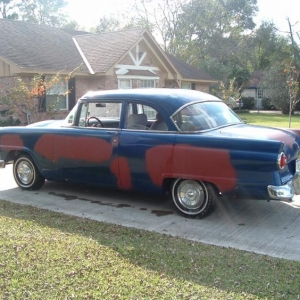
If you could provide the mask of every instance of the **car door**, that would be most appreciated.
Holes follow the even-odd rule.
[[[114,122],[116,128],[111,128],[111,119],[114,114],[116,120],[120,118],[122,107],[122,103],[118,102],[104,103],[92,102],[87,102],[79,105],[79,112],[75,121],[75,125],[64,129],[60,134],[55,136],[54,149],[54,155],[59,172],[59,176],[65,180],[87,182],[112,186],[117,186],[117,179],[110,167],[117,158],[118,152],[118,138],[120,131],[119,126],[119,122]],[[110,128],[105,128],[106,120],[109,120]]]
[[[129,103],[124,124],[124,128],[120,134],[119,139],[119,173],[120,178],[119,182],[124,183],[122,187],[125,188],[146,191],[161,190],[164,171],[172,159],[172,150],[174,139],[174,132],[169,131],[167,126],[162,130],[150,130],[151,126],[155,121],[155,117],[159,111],[147,105],[139,105],[136,103]],[[145,128],[144,124],[130,124],[131,114],[147,114],[147,124]],[[136,118],[137,121],[144,122],[144,117]]]

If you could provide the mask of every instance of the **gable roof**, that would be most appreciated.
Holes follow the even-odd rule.
[[[105,33],[97,34],[88,34],[74,37],[74,40],[80,48],[86,59],[90,65],[92,70],[96,73],[105,73],[127,53],[132,47],[135,44],[142,38],[143,32],[146,30],[140,29],[132,29],[128,30]]]
[[[93,34],[81,31],[66,30],[52,27],[33,24],[27,22],[15,21],[4,19],[0,19],[0,57],[7,63],[19,67],[24,72],[52,72],[65,71],[70,72],[81,65],[81,72],[88,74],[105,74],[121,59],[141,40],[148,51],[155,52],[155,58],[157,63],[177,77],[181,77],[184,80],[189,79],[197,81],[205,81],[214,82],[215,80],[209,75],[193,67],[171,55],[167,54],[163,51],[149,32],[144,29],[131,29],[107,33]]]
[[[15,21],[0,19],[0,56],[9,62],[14,64],[23,69],[43,70],[56,71],[65,70],[70,71],[80,66],[83,62],[82,58],[74,46],[71,34],[64,30],[46,26],[36,25],[26,22]]]
[[[218,81],[214,79],[213,78],[213,77],[206,73],[192,66],[177,58],[170,54],[167,54],[169,58],[173,64],[182,76],[184,79],[210,81]]]

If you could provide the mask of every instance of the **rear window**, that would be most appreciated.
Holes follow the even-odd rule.
[[[213,129],[219,127],[238,123],[242,122],[240,118],[226,105],[222,102],[203,102],[195,103],[182,107],[172,118],[178,128],[182,131],[197,131]]]

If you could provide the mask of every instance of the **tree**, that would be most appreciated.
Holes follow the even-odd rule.
[[[243,0],[230,0],[226,1],[218,0],[214,0],[200,1],[192,0],[182,7],[183,12],[180,14],[180,18],[176,36],[176,42],[168,50],[178,57],[192,65],[206,71],[221,80],[227,80],[227,78],[233,68],[247,68],[247,63],[242,59],[240,59],[239,51],[247,30],[252,30],[255,25],[252,18],[255,14],[257,9],[256,0],[247,1]]]
[[[293,28],[293,26],[289,18],[287,18],[287,20],[289,27],[289,35],[291,43],[292,49],[292,59],[294,64],[296,68],[300,69],[300,46],[299,43],[298,45],[294,36],[296,35],[300,43],[300,32],[298,32],[294,33]]]
[[[246,84],[248,83],[251,76],[249,70],[247,69],[234,68],[228,78],[230,79],[228,80],[233,80],[233,84],[235,89],[240,95],[241,97],[241,94]]]
[[[20,18],[25,21],[36,24],[52,26],[58,27],[62,27],[67,21],[67,17],[62,13],[62,9],[68,4],[65,0],[22,0],[18,5],[19,12]]]
[[[18,19],[18,15],[16,11],[15,12],[17,5],[16,1],[12,0],[1,0],[0,3],[0,17],[4,19]]]
[[[257,11],[256,0],[208,0],[204,1],[192,0],[178,0],[174,1],[166,0],[136,0],[134,6],[130,12],[134,14],[129,23],[133,26],[138,26],[148,28],[156,38],[166,52],[170,53],[186,62],[211,74],[216,78],[222,80],[226,80],[234,67],[243,69],[247,68],[247,63],[240,54],[238,55],[246,30],[252,30],[255,25],[253,21],[253,17]]]
[[[290,109],[289,97],[289,93],[287,83],[288,78],[287,73],[284,66],[280,64],[275,64],[265,71],[263,79],[260,86],[264,89],[264,96],[270,99],[272,103],[276,108],[281,110],[283,114],[288,114]],[[294,107],[292,105],[292,110]]]
[[[287,83],[289,99],[289,126],[290,128],[291,120],[291,116],[293,109],[300,100],[299,90],[300,70],[295,67],[297,66],[287,66],[289,67],[285,70],[287,74]]]
[[[238,54],[241,55],[241,59],[247,61],[248,67],[251,71],[268,69],[272,64],[285,59],[290,56],[289,46],[288,39],[279,34],[277,29],[272,22],[263,22],[260,26],[248,35],[245,36],[243,44],[241,46],[243,51],[238,51]]]
[[[57,97],[53,100],[46,103],[46,90],[53,90],[59,83],[64,81],[67,82],[73,77],[75,73],[80,67],[78,67],[64,77],[62,77],[59,71],[55,76],[53,76],[47,81],[45,74],[40,74],[33,76],[28,82],[20,77],[16,77],[15,81],[15,85],[8,91],[0,93],[0,98],[2,103],[8,110],[12,111],[16,111],[20,109],[20,106],[26,113],[29,117],[28,122],[37,122],[50,117],[54,114],[57,109],[61,94],[62,93],[57,93]],[[68,94],[71,91],[65,90],[63,94],[64,95]]]
[[[236,99],[239,99],[240,95],[235,86],[235,79],[231,79],[227,84],[225,82],[221,81],[218,85],[214,87],[213,93],[215,94],[226,103],[229,107],[234,108],[235,103]]]
[[[111,17],[107,17],[103,16],[105,17],[100,18],[99,24],[96,28],[95,31],[99,33],[116,31],[116,30],[120,29],[121,25],[120,26],[120,22],[117,18]]]
[[[69,21],[60,27],[67,30],[80,30],[81,28],[80,26],[76,21],[72,20],[70,21]]]
[[[299,35],[294,33],[292,26],[289,19],[287,19],[289,26],[289,31],[290,43],[287,47],[287,55],[280,60],[275,61],[266,73],[263,80],[262,85],[265,91],[265,95],[270,98],[275,107],[281,110],[285,114],[291,115],[294,110],[296,105],[300,100],[300,95],[299,91],[300,85],[300,48],[296,41],[295,36],[299,38]]]
[[[58,27],[62,27],[72,22],[68,22],[66,15],[62,13],[62,9],[68,4],[65,0],[0,0],[0,17],[5,18],[25,21],[36,24],[52,26]]]
[[[300,86],[300,47],[296,42],[294,38],[294,35],[291,22],[290,21],[288,17],[287,19],[288,23],[292,49],[292,62],[290,66],[288,66],[287,71],[288,74],[287,83],[288,88],[290,105],[289,112],[289,126],[290,128],[291,121],[291,117],[292,109],[300,100],[300,92],[299,94]],[[296,34],[300,42],[300,32],[296,33]]]
[[[232,64],[237,65],[236,58],[236,52],[243,34],[246,30],[253,29],[255,25],[252,18],[257,9],[256,4],[256,0],[247,1],[241,0],[227,0],[229,1],[216,0],[198,1],[192,0],[183,7],[183,12],[180,16],[179,25],[179,29],[176,34],[176,43],[169,48],[170,52],[177,54],[186,60],[193,65],[195,61],[197,66],[199,59],[205,60],[214,57],[223,64],[228,65]],[[186,57],[181,56],[184,52]]]
[[[131,18],[130,22],[132,26],[136,26],[146,28],[155,35],[162,45],[163,49],[171,53],[173,51],[169,51],[173,44],[176,43],[176,35],[179,29],[179,21],[182,10],[183,5],[189,2],[189,0],[136,0],[134,5],[130,10],[136,14]]]

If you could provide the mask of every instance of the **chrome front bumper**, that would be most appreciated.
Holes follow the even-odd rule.
[[[295,174],[292,180],[281,186],[275,186],[269,185],[268,188],[268,192],[270,199],[284,201],[291,201],[294,195],[296,195],[300,194],[300,173],[295,173]]]
[[[5,161],[4,160],[0,160],[0,168],[5,168]]]

